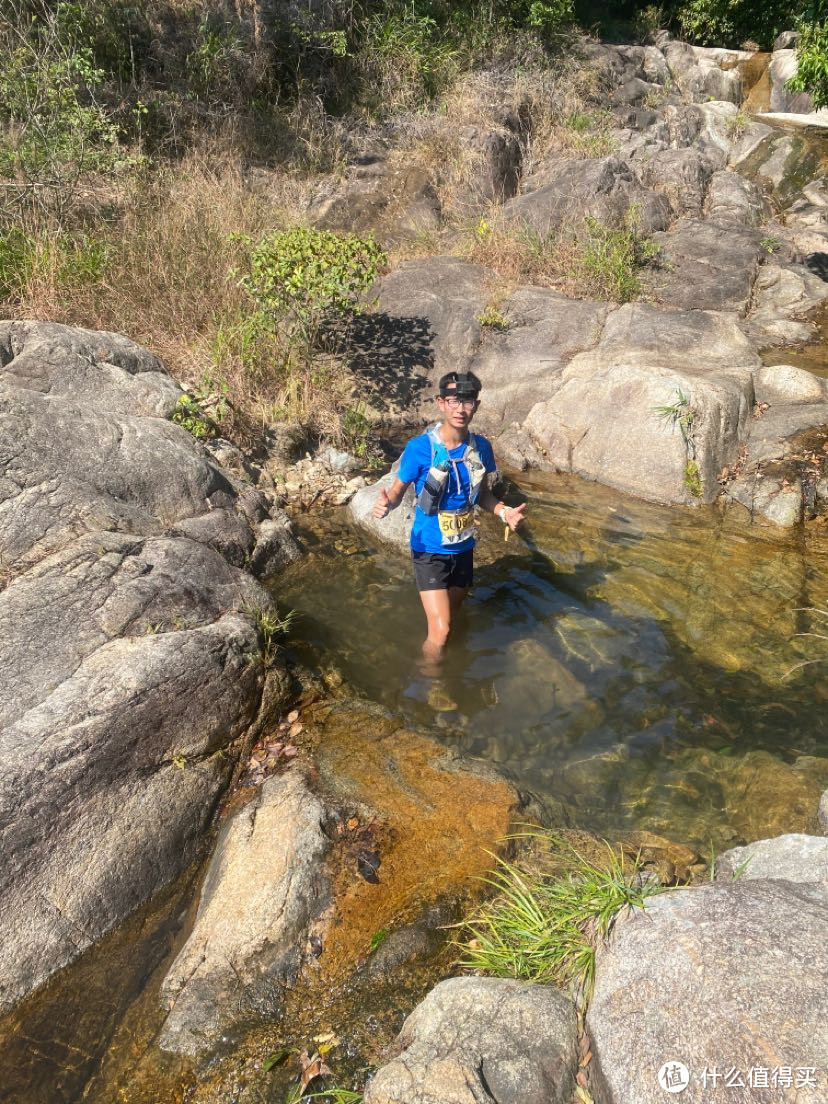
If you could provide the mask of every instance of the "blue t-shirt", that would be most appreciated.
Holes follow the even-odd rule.
[[[475,543],[474,536],[450,546],[443,545],[437,515],[427,515],[417,506],[410,537],[411,549],[416,552],[447,554],[456,554],[472,549]],[[416,496],[421,491],[431,464],[432,446],[427,432],[408,442],[402,455],[397,476],[400,481],[414,484]],[[468,506],[470,480],[467,466],[461,462],[450,467],[446,484],[440,503],[440,510],[461,510]],[[486,438],[478,434],[474,434],[480,459],[487,473],[495,473],[496,467],[492,446]],[[449,451],[449,457],[454,460],[461,461],[468,443],[464,442]],[[458,489],[456,473],[460,476],[460,485]]]

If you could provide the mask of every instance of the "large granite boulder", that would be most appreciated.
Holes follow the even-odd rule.
[[[329,842],[321,829],[326,810],[297,770],[268,779],[252,801],[225,823],[208,870],[192,932],[164,979],[160,996],[168,1013],[158,1041],[162,1049],[195,1056],[208,1052],[246,1021],[277,1017],[282,1007],[286,988],[295,978],[307,951],[310,927],[332,895],[323,864]]]
[[[787,82],[797,74],[797,65],[796,48],[780,48],[773,51],[769,67],[771,89],[769,106],[771,112],[806,114],[813,111],[812,97],[806,92],[792,92],[786,88]]]
[[[481,1104],[563,1104],[572,1098],[577,1061],[576,1017],[571,1003],[562,992],[552,987],[502,979],[463,977],[442,981],[409,1016],[391,1050],[390,1060],[377,1071],[364,1093],[365,1104]]]
[[[0,878],[0,1008],[8,1008],[68,963],[189,864],[234,764],[223,752],[251,727],[265,698],[274,706],[285,691],[279,667],[266,672],[255,611],[273,607],[269,595],[240,565],[255,554],[271,506],[254,488],[238,483],[216,466],[189,432],[167,420],[181,392],[154,356],[118,335],[75,330],[50,323],[0,323],[0,559],[4,568],[0,602],[0,840],[4,858]],[[276,510],[264,569],[299,554],[285,518]]]
[[[375,305],[371,312],[358,319],[353,331],[353,367],[368,389],[376,393],[378,403],[387,414],[399,415],[409,421],[421,411],[432,408],[436,382],[446,371],[466,369],[480,342],[482,330],[480,320],[488,300],[496,275],[482,266],[447,256],[404,262],[378,283],[371,293]]]
[[[772,1071],[789,1068],[800,1104],[821,1104],[828,1096],[828,948],[824,936],[828,923],[828,886],[761,879],[712,884],[663,894],[650,900],[645,909],[618,917],[609,945],[599,950],[595,987],[586,1023],[592,1041],[591,1090],[597,1104],[650,1104],[664,1094],[666,1067],[674,1069],[673,1076],[689,1081],[679,1097],[690,1104],[735,1098],[761,1104],[783,1089],[771,1086]],[[677,1061],[687,1067],[689,1078],[674,1070]],[[732,1077],[731,1088],[724,1086],[729,1073]]]
[[[610,314],[597,347],[574,357],[560,375],[560,381],[551,397],[535,406],[526,420],[526,429],[543,455],[545,466],[580,474],[645,498],[665,502],[711,501],[719,493],[717,479],[722,467],[734,461],[753,405],[752,369],[760,365],[756,353],[731,316],[709,312],[664,311],[645,304],[628,304]],[[692,478],[691,460],[697,466],[698,484]],[[672,407],[675,418],[663,411]]]
[[[661,248],[661,271],[653,282],[662,301],[685,310],[708,310],[745,312],[750,302],[752,289],[762,255],[759,232],[745,227],[718,225],[714,222],[688,219],[682,221],[665,233],[656,235],[655,240]]]
[[[499,308],[507,323],[504,329],[488,329],[470,365],[483,384],[481,404],[473,426],[484,432],[496,432],[513,421],[522,422],[537,402],[543,401],[556,386],[563,367],[577,354],[597,344],[609,309],[606,304],[582,300],[573,300],[551,289],[528,287],[514,293]]]

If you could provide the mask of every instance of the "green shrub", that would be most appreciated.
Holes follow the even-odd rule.
[[[302,227],[266,234],[250,251],[248,272],[239,278],[239,286],[249,294],[264,317],[298,331],[309,352],[318,338],[322,323],[344,317],[357,308],[360,297],[372,284],[387,260],[385,253],[372,239]]]
[[[811,95],[815,110],[828,106],[828,4],[818,2],[813,4],[811,10],[799,24],[801,38],[797,47],[797,74],[785,85],[788,89],[798,92],[806,92]]]
[[[203,413],[196,399],[189,395],[183,394],[178,399],[172,417],[172,421],[192,434],[198,440],[214,437],[215,430],[211,422]]]
[[[737,47],[748,41],[755,41],[762,49],[770,49],[775,38],[782,30],[792,29],[803,10],[803,0],[763,0],[762,4],[751,0],[687,0],[677,8],[677,20],[682,33],[691,40],[703,45]]]
[[[111,114],[95,97],[105,75],[95,64],[91,48],[74,40],[61,21],[63,9],[59,3],[54,11],[44,5],[36,16],[18,0],[10,0],[15,23],[0,23],[0,176],[12,183],[5,193],[25,212],[48,210],[62,219],[76,200],[78,185],[85,173],[113,171],[121,161],[117,130]]]
[[[369,98],[375,109],[389,110],[425,104],[446,88],[457,75],[459,68],[456,48],[442,33],[435,19],[406,6],[402,11],[373,14],[367,21],[358,56]]]

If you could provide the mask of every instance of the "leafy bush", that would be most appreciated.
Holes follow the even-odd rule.
[[[799,23],[800,39],[797,49],[797,73],[788,83],[786,87],[793,91],[810,93],[815,110],[828,106],[828,5],[824,1],[816,0],[811,9]]]
[[[361,295],[374,281],[388,258],[372,238],[302,227],[266,234],[250,251],[249,271],[240,278],[239,286],[248,292],[265,318],[296,328],[309,349],[314,345],[324,322],[343,317],[356,308]]]
[[[682,33],[693,41],[703,45],[738,47],[747,41],[755,41],[762,49],[770,49],[775,38],[782,30],[792,29],[803,10],[803,0],[764,0],[763,4],[751,0],[686,0],[677,8],[677,20]]]
[[[64,11],[59,3],[53,11],[44,5],[36,16],[19,0],[10,0],[14,22],[0,23],[0,176],[12,183],[4,194],[23,214],[46,210],[62,221],[77,198],[77,185],[85,173],[113,171],[121,160],[117,130],[110,113],[95,98],[105,74],[95,65],[90,47],[76,41],[62,22]]]
[[[172,421],[188,431],[197,439],[202,440],[214,436],[215,430],[209,419],[204,415],[196,399],[184,393],[178,399],[172,417]]]

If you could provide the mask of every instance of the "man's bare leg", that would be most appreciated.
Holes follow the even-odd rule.
[[[452,607],[448,591],[443,589],[421,591],[420,596],[427,619],[428,633],[422,647],[423,656],[430,667],[439,667],[451,627]]]

